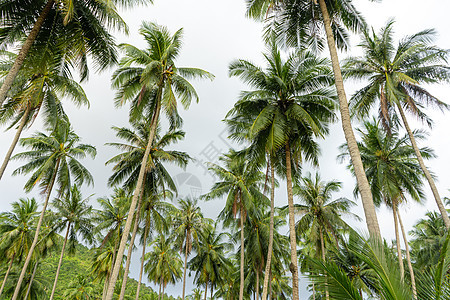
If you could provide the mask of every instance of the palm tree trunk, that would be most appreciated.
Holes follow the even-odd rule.
[[[313,300],[316,300],[316,298],[315,285],[316,284],[312,283],[312,288],[313,296]]]
[[[260,300],[259,299],[259,285],[260,277],[259,279],[260,275],[260,270],[258,269],[256,273],[256,288],[255,286],[256,292],[256,299]]]
[[[124,298],[126,287],[128,276],[131,260],[132,253],[135,240],[139,223],[141,206],[142,206],[144,189],[142,187],[141,191],[138,205],[135,220],[132,236],[130,241],[130,245],[128,250],[127,257],[126,266],[124,272],[119,300],[123,300]],[[145,177],[144,180],[145,182]]]
[[[439,194],[433,179],[430,173],[425,165],[421,154],[419,149],[417,145],[413,134],[410,128],[403,110],[402,106],[399,104],[396,105],[400,113],[403,123],[408,134],[413,148],[418,160],[420,166],[423,171],[432,191],[434,197],[437,205],[444,221],[444,223],[447,229],[450,229],[450,220],[447,212],[444,206]]]
[[[0,89],[0,108],[6,98],[7,93],[11,87],[20,69],[23,64],[25,59],[41,28],[54,3],[54,0],[48,0],[47,4],[44,7],[36,21],[34,25],[17,56],[2,85]]]
[[[16,286],[12,300],[17,300],[20,290],[21,285],[23,281],[27,268],[31,260],[32,255],[38,241],[40,229],[43,221],[44,216],[48,203],[53,187],[59,167],[60,161],[58,160],[55,167],[50,184],[47,189],[47,195],[40,216],[38,223],[36,227],[35,235],[24,264]]]
[[[160,279],[159,292],[159,299],[161,300],[162,298],[161,299],[162,293],[162,286],[163,282],[162,275]]]
[[[322,259],[324,263],[326,261],[325,252],[324,242],[323,233],[321,229],[320,230],[320,243],[321,245]],[[325,284],[325,287],[326,299],[329,300],[328,284]],[[325,279],[327,275],[325,273]]]
[[[182,300],[186,299],[185,298],[185,294],[186,276],[187,265],[188,249],[188,231],[186,231],[186,236],[185,253],[184,267],[183,280],[183,285],[182,296]]]
[[[412,265],[410,255],[409,247],[406,234],[399,211],[397,208],[397,212],[400,225],[404,242],[405,244],[406,256],[408,267],[410,274],[410,276],[412,288],[414,299],[417,300],[417,293],[416,288],[414,271]]]
[[[24,300],[27,300],[29,296],[31,289],[32,284],[35,277],[39,261],[39,259],[38,259],[35,264],[34,269],[33,267],[33,272],[31,277],[30,280],[27,290]]]
[[[144,232],[144,241],[142,253],[141,262],[140,272],[137,289],[136,292],[136,296],[135,300],[139,300],[140,287],[141,285],[143,273],[145,257],[146,244],[149,226],[148,221],[147,219],[146,222]]]
[[[55,290],[56,292],[56,287],[59,275],[60,270],[62,263],[65,249],[69,233],[71,224],[69,221],[68,225],[64,241],[62,248],[60,257],[56,273],[52,290],[50,298],[50,300],[52,300],[54,296]]]
[[[241,240],[241,244],[240,265],[240,285],[239,300],[243,300],[244,286],[244,254],[245,256],[244,249],[244,212],[243,205],[244,204],[240,203],[240,219],[241,235],[240,233]],[[241,202],[242,200],[242,196],[240,200]]]
[[[117,256],[118,258],[114,266],[107,292],[106,300],[112,300],[114,293],[114,288],[118,277],[121,264],[122,260],[121,259],[124,253],[126,244],[131,227],[133,218],[135,211],[137,203],[138,198],[142,187],[147,164],[153,140],[156,133],[157,126],[159,117],[161,104],[160,101],[160,95],[161,91],[159,91],[159,96],[156,105],[154,114],[152,118],[148,142],[142,162],[137,183],[136,186],[131,203],[127,219],[122,238],[120,244]]]
[[[274,168],[272,158],[270,156],[270,161],[271,183],[271,193],[270,197],[271,201],[270,222],[269,229],[269,242],[265,270],[263,287],[262,300],[266,300],[267,298],[268,290],[269,276],[271,268],[271,263],[273,246],[274,224],[274,197],[275,189]]]
[[[211,300],[213,299],[213,284],[211,281],[211,291],[210,296],[211,294]]]
[[[270,280],[269,278],[269,299],[271,300],[272,298],[272,273],[270,268],[269,276]],[[264,298],[263,300],[265,300]]]
[[[31,109],[30,105],[28,105],[23,116],[22,117],[21,122],[16,132],[15,136],[9,149],[6,155],[3,163],[0,169],[0,180],[1,180],[7,165],[16,146],[28,118]]]
[[[400,272],[402,280],[403,280],[404,276],[404,267],[402,255],[401,250],[400,240],[398,224],[397,215],[397,207],[396,200],[394,200],[392,204],[392,208],[394,220],[394,224],[396,240],[396,244],[398,257]]]
[[[367,225],[370,235],[381,239],[381,235],[369,183],[366,176],[360,154],[351,124],[350,115],[340,67],[329,15],[325,2],[325,0],[318,0],[323,17],[324,25],[326,33],[328,46],[332,62],[336,88],[338,96],[343,130],[344,132],[355,173],[365,215]]]
[[[299,288],[298,267],[297,248],[295,228],[295,220],[294,209],[293,196],[292,179],[291,158],[290,147],[288,142],[285,147],[286,163],[286,170],[287,192],[288,196],[289,218],[289,230],[291,253],[291,262],[289,268],[292,274],[292,278],[293,284],[292,283],[293,296],[292,300],[299,300]]]
[[[162,300],[164,300],[165,292],[165,288],[166,284],[163,280],[162,289]]]
[[[206,300],[207,296],[208,281],[207,280],[205,287],[205,289],[204,300]]]
[[[5,285],[6,282],[12,266],[13,265],[13,261],[15,257],[15,254],[17,253],[14,253],[10,261],[10,264],[9,265],[3,281],[2,285],[0,289],[0,297],[2,293],[3,292]]]

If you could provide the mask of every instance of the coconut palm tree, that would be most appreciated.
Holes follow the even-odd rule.
[[[92,175],[89,172],[78,160],[88,156],[95,157],[96,153],[95,147],[85,144],[78,144],[80,139],[71,128],[70,124],[65,120],[61,120],[53,131],[48,135],[44,133],[37,133],[29,138],[21,139],[20,144],[24,147],[31,150],[14,155],[13,159],[21,159],[30,160],[29,162],[15,170],[13,175],[32,173],[31,177],[26,183],[24,188],[28,193],[34,186],[38,185],[42,188],[46,195],[44,205],[38,222],[36,228],[35,236],[17,283],[16,289],[13,296],[13,300],[17,299],[21,284],[37,243],[40,229],[52,190],[56,182],[60,194],[66,192],[70,187],[72,183],[72,176],[74,177],[73,182],[81,186],[85,182],[92,185],[93,181]]]
[[[279,41],[291,46],[302,48],[306,45],[311,45],[314,49],[321,50],[324,42],[323,33],[325,33],[332,64],[339,104],[342,125],[345,137],[350,150],[351,159],[354,166],[367,224],[369,232],[373,235],[380,236],[379,226],[369,184],[365,175],[363,166],[350,120],[350,115],[337,52],[337,47],[347,49],[349,44],[346,28],[357,32],[365,27],[365,21],[353,5],[352,1],[332,0],[286,0],[282,1],[266,0],[250,0],[248,7],[248,16],[258,19],[262,19],[270,13],[269,34],[274,28]]]
[[[335,96],[330,88],[333,78],[326,59],[320,59],[310,52],[306,51],[293,51],[285,61],[273,39],[265,56],[267,64],[265,69],[257,66],[246,60],[233,61],[229,67],[231,76],[237,76],[252,87],[253,91],[243,93],[240,99],[228,114],[233,131],[242,131],[241,124],[251,123],[249,136],[266,135],[267,139],[261,139],[264,146],[260,148],[263,152],[268,149],[273,153],[282,152],[281,160],[283,166],[280,170],[286,178],[288,195],[289,213],[289,234],[291,241],[291,256],[294,299],[298,299],[298,275],[294,209],[292,185],[293,179],[300,167],[300,162],[304,159],[316,164],[319,151],[319,147],[313,137],[320,137],[328,132],[328,123],[334,119]],[[278,159],[272,155],[271,159]],[[249,129],[245,125],[244,130]]]
[[[116,98],[119,104],[133,99],[131,114],[134,120],[142,118],[143,114],[151,117],[148,141],[141,165],[135,190],[131,204],[128,219],[124,231],[124,235],[121,241],[118,253],[119,257],[123,255],[140,192],[143,185],[145,172],[153,141],[156,134],[161,109],[162,107],[173,124],[179,124],[180,120],[176,108],[177,96],[185,108],[189,107],[192,99],[198,100],[198,95],[193,87],[185,78],[212,78],[211,74],[200,69],[192,68],[177,68],[174,63],[181,49],[182,28],[172,35],[167,28],[151,23],[144,22],[141,27],[140,32],[144,37],[148,45],[147,49],[141,50],[129,44],[123,44],[122,48],[126,53],[120,64],[120,68],[113,74],[112,83],[113,87],[119,89]],[[120,264],[115,264],[112,275],[112,279],[109,286],[106,299],[111,300],[113,296],[114,288],[118,275]]]
[[[64,197],[54,199],[52,203],[52,207],[55,208],[54,218],[57,220],[54,227],[56,231],[61,231],[67,228],[56,273],[52,290],[49,300],[53,299],[56,289],[59,274],[62,263],[67,242],[69,241],[69,253],[74,255],[76,243],[78,242],[78,236],[81,236],[85,240],[92,243],[92,235],[94,228],[91,218],[92,216],[92,206],[88,205],[89,197],[84,199],[82,197],[81,193],[75,184]]]
[[[11,212],[4,212],[0,214],[0,249],[3,259],[9,262],[0,290],[0,297],[4,289],[7,279],[15,260],[22,261],[27,255],[34,236],[35,222],[39,213],[37,201],[33,198],[27,199],[22,198],[17,202],[13,202]]]
[[[226,241],[226,238],[230,239],[229,233],[225,232],[219,233],[217,229],[217,222],[213,225],[206,226],[205,230],[202,231],[199,236],[198,246],[196,248],[196,256],[191,259],[189,263],[189,266],[191,270],[195,271],[195,275],[194,280],[197,285],[204,284],[205,288],[204,299],[206,300],[208,289],[208,283],[211,288],[211,299],[213,299],[213,293],[214,287],[221,284],[224,280],[225,275],[230,265],[230,261],[226,257],[227,252],[233,249],[233,245],[229,242]]]
[[[36,50],[30,57],[29,63],[25,64],[21,71],[20,78],[11,92],[8,100],[0,110],[0,123],[10,123],[8,128],[12,128],[18,126],[11,145],[0,168],[0,179],[1,179],[16,145],[24,128],[30,127],[38,115],[43,111],[47,123],[55,125],[56,120],[65,116],[61,103],[64,98],[68,99],[78,106],[90,104],[82,88],[72,77],[70,70],[65,70],[65,63],[62,59],[62,54],[54,51],[44,51],[48,48]],[[11,53],[7,53],[5,62],[0,65],[1,70],[9,69],[12,58],[16,56]]]
[[[90,299],[96,296],[95,293],[95,287],[91,279],[87,276],[79,275],[70,281],[63,295],[64,299],[73,300]]]
[[[381,120],[386,128],[394,126],[399,115],[407,132],[421,168],[429,184],[438,207],[446,226],[450,228],[450,220],[441,199],[431,174],[425,165],[420,151],[406,117],[405,110],[431,126],[432,121],[423,110],[426,106],[434,106],[442,110],[450,107],[435,97],[422,86],[422,84],[438,83],[450,79],[450,68],[446,65],[448,52],[431,44],[435,35],[435,30],[425,30],[404,38],[395,46],[393,36],[393,21],[391,20],[380,31],[378,35],[373,31],[365,30],[360,46],[364,52],[363,57],[352,57],[347,59],[345,63],[347,77],[358,79],[368,79],[369,83],[353,95],[351,108],[354,114],[364,119],[372,107],[378,105]]]
[[[161,298],[168,283],[174,284],[181,278],[182,274],[181,270],[182,268],[182,261],[171,240],[166,238],[164,235],[159,235],[152,244],[152,251],[146,254],[145,272],[147,273],[149,280],[159,285],[159,299],[164,299]]]
[[[267,199],[261,191],[265,177],[263,173],[258,170],[256,166],[249,163],[246,159],[244,153],[240,153],[230,149],[229,153],[219,158],[224,165],[223,167],[212,163],[209,170],[215,174],[220,180],[213,185],[210,192],[203,196],[207,200],[218,198],[226,196],[226,203],[218,218],[224,219],[224,226],[229,226],[233,224],[237,214],[239,211],[240,221],[239,227],[242,229],[247,218],[247,214],[251,214],[257,201],[263,202]],[[241,229],[240,242],[241,240],[240,275],[240,292],[239,299],[243,300],[244,284],[244,231]]]
[[[57,47],[64,50],[66,54],[64,58],[73,66],[78,66],[81,72],[81,78],[84,79],[88,76],[87,55],[91,57],[100,71],[117,62],[117,55],[114,40],[109,31],[116,29],[127,32],[128,28],[118,13],[117,7],[129,7],[140,4],[151,2],[146,0],[102,0],[89,2],[76,0],[72,0],[61,2],[53,0],[5,0],[0,8],[0,12],[3,17],[1,23],[3,29],[0,38],[1,45],[12,45],[21,42],[22,46],[0,89],[0,107],[2,106],[7,94],[34,44],[45,43],[49,40],[56,41]]]
[[[188,198],[178,200],[179,207],[173,220],[174,231],[173,233],[176,237],[176,244],[180,245],[180,252],[184,252],[185,259],[184,261],[183,282],[182,299],[185,300],[185,289],[186,279],[187,261],[193,247],[194,243],[198,243],[198,236],[206,227],[210,223],[211,219],[205,219],[198,204],[197,199]]]

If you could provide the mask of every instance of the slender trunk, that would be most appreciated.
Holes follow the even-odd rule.
[[[292,179],[291,158],[290,147],[288,142],[285,147],[286,163],[286,170],[287,192],[288,196],[289,218],[289,230],[291,253],[291,262],[289,268],[292,274],[292,279],[293,283],[292,286],[293,296],[292,300],[299,300],[299,288],[298,267],[297,248],[295,228],[295,220],[294,207],[293,196]]]
[[[44,216],[48,203],[53,187],[59,167],[60,161],[58,160],[53,174],[49,185],[47,191],[47,195],[40,216],[38,223],[36,227],[35,235],[33,241],[22,269],[18,280],[12,300],[17,300],[24,277],[28,266],[31,260],[32,255],[38,241],[40,229],[43,221]]]
[[[207,280],[205,287],[205,289],[204,300],[206,300],[207,296],[208,281]]]
[[[182,296],[182,300],[186,299],[185,298],[185,294],[186,276],[187,265],[188,249],[188,231],[186,231],[186,235],[185,252],[184,268],[183,279],[183,285]]]
[[[164,300],[165,292],[165,288],[166,284],[163,280],[162,289],[162,300]]]
[[[240,285],[239,300],[243,300],[244,286],[244,254],[245,256],[244,249],[244,211],[242,201],[242,195],[240,195],[241,197],[240,202],[241,200],[240,209],[240,219],[241,235],[240,233],[241,241],[241,245],[240,264]]]
[[[141,259],[141,264],[139,277],[138,284],[136,292],[136,296],[135,300],[139,300],[140,287],[141,285],[143,273],[145,258],[145,253],[147,241],[147,237],[149,228],[148,220],[146,220],[146,222],[144,232],[144,241]]]
[[[450,220],[447,212],[444,206],[439,194],[434,181],[430,173],[425,165],[421,154],[419,149],[417,145],[413,134],[410,128],[403,110],[402,106],[399,104],[396,105],[401,115],[402,120],[406,130],[408,134],[413,148],[418,160],[420,166],[425,175],[431,189],[437,205],[444,221],[444,223],[447,229],[450,229]]]
[[[27,290],[24,300],[27,300],[29,296],[31,289],[32,284],[34,280],[36,273],[39,261],[39,259],[38,259],[35,264],[34,269],[33,267],[33,272],[31,277],[30,280]]]
[[[339,100],[342,125],[354,169],[359,191],[360,193],[368,229],[370,235],[381,239],[381,235],[369,183],[366,176],[360,154],[351,124],[350,115],[340,67],[329,15],[325,2],[325,0],[318,0],[323,17],[324,25],[326,33],[328,46],[332,62],[336,88]]]
[[[107,278],[106,276],[103,289],[102,296],[103,294],[102,299],[103,300],[106,294],[107,289],[109,280],[109,276],[107,274]]]
[[[396,240],[396,244],[398,259],[401,277],[403,281],[404,275],[404,267],[402,255],[400,242],[401,242],[399,234],[398,222],[397,217],[397,207],[396,200],[394,200],[392,204],[392,208],[394,220],[394,225]]]
[[[162,286],[163,282],[162,275],[160,279],[159,290],[159,299],[161,300],[162,292]]]
[[[417,293],[416,288],[414,271],[412,265],[410,255],[409,247],[405,230],[402,221],[399,210],[397,208],[397,212],[400,225],[404,242],[405,244],[406,256],[408,267],[410,274],[410,276],[412,288],[414,299],[417,300]]]
[[[325,254],[325,250],[323,234],[322,230],[320,228],[320,239],[321,249],[322,259],[324,263],[326,260]],[[325,289],[326,299],[329,300],[328,284],[325,284]],[[325,279],[327,277],[326,273],[325,275]]]
[[[0,181],[10,160],[12,154],[16,146],[28,118],[31,109],[30,105],[28,105],[24,114],[22,117],[21,122],[17,130],[11,145],[6,155],[3,163],[0,169]]]
[[[138,205],[135,220],[134,226],[127,255],[126,265],[123,277],[120,295],[118,300],[122,300],[124,299],[126,287],[129,271],[131,260],[132,253],[135,240],[139,223],[140,217],[140,212],[143,200],[143,196],[144,190],[142,187],[141,191]],[[145,182],[145,177],[144,180]]]
[[[269,276],[271,268],[271,263],[273,246],[274,224],[274,199],[275,187],[274,168],[272,158],[270,155],[270,161],[271,183],[271,193],[270,197],[271,203],[270,220],[269,233],[269,242],[265,270],[263,287],[262,300],[266,300],[267,298],[268,290]]]
[[[211,291],[210,296],[211,294],[211,300],[213,299],[213,284],[211,281]]]
[[[10,264],[9,265],[3,281],[2,285],[0,289],[0,297],[4,289],[5,285],[6,282],[12,266],[13,264],[13,263],[15,256],[16,253],[14,253],[10,261]]]
[[[272,273],[270,268],[270,270],[269,274],[270,272],[269,278],[270,276],[269,283],[269,299],[271,300],[273,298],[272,295]],[[265,300],[264,298],[263,300]]]
[[[105,291],[107,291],[107,287],[109,286],[112,270],[116,260],[116,254],[118,245],[120,238],[120,230],[121,222],[118,227],[117,233],[118,233],[117,237],[117,241],[115,242],[112,254],[111,264],[111,268],[109,274],[107,274],[106,280],[105,282],[106,286],[106,290],[104,289],[102,296],[102,300],[106,299],[106,295]]]
[[[153,116],[151,121],[151,125],[148,142],[142,162],[137,183],[136,188],[134,192],[129,212],[117,255],[118,259],[116,260],[110,280],[106,297],[106,300],[112,300],[114,293],[114,288],[118,277],[121,264],[121,258],[124,253],[126,244],[131,227],[133,218],[135,211],[140,191],[143,185],[144,176],[153,140],[156,133],[160,110],[160,105],[161,91],[158,91],[159,94],[155,109],[155,112]]]
[[[54,0],[48,0],[47,4],[44,7],[37,19],[34,25],[17,56],[2,85],[0,89],[0,107],[2,106],[5,99],[6,99],[7,93],[11,87],[18,73],[24,62],[26,57],[40,30],[42,25],[50,11],[54,3]]]
[[[255,292],[256,296],[256,299],[259,299],[259,280],[260,270],[258,269],[256,273],[256,294]]]
[[[313,296],[313,300],[316,300],[316,298],[315,285],[316,284],[312,283],[312,288]]]
[[[65,249],[69,233],[71,224],[69,221],[68,225],[64,241],[62,248],[58,265],[56,273],[52,290],[51,294],[50,299],[51,300],[53,299],[55,291],[56,291],[56,287],[63,259]]]

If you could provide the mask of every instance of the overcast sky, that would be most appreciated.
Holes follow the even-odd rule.
[[[228,65],[233,59],[242,58],[261,64],[264,45],[260,38],[262,25],[245,18],[245,0],[154,0],[156,4],[123,12],[122,16],[130,28],[130,36],[117,34],[117,43],[126,42],[142,48],[146,45],[137,31],[142,21],[151,21],[166,26],[173,32],[179,28],[184,27],[184,45],[177,62],[178,66],[200,67],[216,75],[215,81],[195,81],[194,84],[200,96],[200,102],[192,105],[188,111],[180,111],[184,120],[185,140],[171,148],[187,152],[198,161],[189,165],[186,171],[171,168],[172,174],[178,181],[182,195],[206,193],[215,179],[204,170],[201,161],[215,161],[218,152],[226,152],[230,145],[226,140],[222,119],[235,102],[240,91],[247,88],[235,78],[229,78],[227,74]],[[92,72],[89,81],[83,85],[91,104],[90,109],[75,107],[66,102],[66,110],[78,135],[82,138],[82,142],[97,146],[98,154],[95,160],[84,160],[85,164],[94,176],[96,186],[83,188],[85,195],[95,194],[94,198],[109,195],[111,191],[105,185],[112,168],[103,164],[118,151],[103,144],[117,140],[110,126],[127,126],[128,112],[126,107],[116,109],[113,104],[114,91],[110,89],[110,79],[113,69],[99,74]],[[437,45],[446,49],[450,49],[450,36],[448,17],[449,1],[387,0],[381,3],[375,3],[364,0],[354,0],[355,4],[376,31],[394,16],[396,22],[394,26],[397,38],[428,28],[435,28],[438,32]],[[438,178],[437,186],[442,197],[450,195],[450,174],[449,167],[450,163],[448,130],[450,126],[449,114],[428,110],[435,123],[428,139],[418,146],[428,146],[434,149],[439,158],[426,163]],[[337,163],[338,146],[345,142],[340,123],[333,125],[329,136],[321,144],[320,172],[324,180],[336,179],[343,182],[343,189],[336,197],[344,196],[351,199],[355,181],[343,165]],[[10,210],[10,203],[26,195],[44,198],[35,191],[27,195],[21,190],[27,178],[23,176],[11,177],[12,172],[21,162],[10,162],[0,185],[0,211]],[[438,210],[428,186],[424,186],[428,197],[424,206],[413,204],[404,205],[401,210],[407,231],[429,210]],[[390,212],[382,208],[377,211],[383,237],[390,240],[394,237],[392,217]],[[222,199],[202,204],[202,209],[207,217],[215,218],[224,205]],[[449,104],[450,87],[445,85],[427,87],[432,94]],[[0,156],[2,160],[13,137],[13,131],[1,131]],[[282,182],[276,196],[277,206],[287,204],[285,186]],[[140,254],[134,254],[131,277],[138,277],[138,261]],[[32,127],[23,133],[25,137],[42,128],[39,118]],[[346,87],[347,95],[351,95],[361,83],[347,82]],[[168,293],[181,294],[180,285],[168,288]],[[353,211],[360,216],[364,216],[359,199],[355,199],[359,206]],[[353,224],[362,230],[366,231],[365,222]],[[356,55],[361,52],[354,46],[349,53]],[[421,124],[410,120],[414,128],[422,128]],[[352,37],[353,45],[358,44],[358,37]],[[348,54],[342,53],[341,58]]]

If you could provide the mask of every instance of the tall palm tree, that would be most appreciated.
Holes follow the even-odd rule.
[[[366,177],[354,133],[351,125],[350,114],[337,52],[337,47],[347,49],[349,44],[346,28],[352,31],[359,31],[366,26],[364,20],[353,4],[351,0],[286,0],[282,1],[270,0],[248,0],[248,16],[258,19],[262,19],[270,13],[269,33],[274,27],[278,39],[291,46],[302,48],[306,45],[311,45],[314,49],[321,50],[323,46],[323,32],[325,31],[326,39],[331,59],[339,103],[339,107],[344,134],[349,147],[352,163],[354,167],[369,232],[373,235],[380,236],[380,231],[369,184]]]
[[[143,186],[137,208],[137,212],[141,212],[143,203],[149,200],[159,189],[176,192],[176,187],[169,173],[164,166],[167,163],[172,163],[183,168],[188,164],[190,156],[184,152],[165,149],[172,143],[176,143],[184,138],[185,133],[180,130],[172,130],[161,136],[159,134],[160,128],[158,128],[149,156],[148,163],[144,177]],[[106,162],[106,164],[110,164],[114,163],[113,172],[108,181],[108,185],[113,186],[123,182],[123,187],[129,190],[135,189],[142,160],[148,140],[149,134],[148,122],[144,120],[132,123],[134,129],[112,127],[116,132],[116,136],[126,141],[126,143],[107,143],[107,145],[113,146],[123,151]],[[131,260],[132,250],[138,227],[140,223],[141,214],[137,213],[135,219],[130,245],[128,252],[124,278],[122,282],[122,287],[119,299],[123,299],[127,281],[127,277]],[[141,272],[143,269],[143,260],[141,266]],[[137,299],[140,292],[136,292]],[[140,281],[137,288],[140,289]],[[146,221],[151,221],[147,217]],[[163,192],[164,197],[167,193]],[[146,224],[144,228],[148,228]]]
[[[185,257],[184,261],[183,282],[182,299],[185,300],[185,289],[186,279],[187,261],[193,247],[193,242],[198,243],[198,236],[205,228],[209,222],[204,218],[200,208],[198,205],[197,199],[188,198],[178,200],[179,207],[177,210],[173,221],[174,231],[177,240],[176,243],[180,245],[180,252],[184,252]]]
[[[218,198],[226,196],[226,203],[219,216],[224,220],[225,226],[229,226],[234,223],[237,214],[239,211],[240,221],[239,227],[243,229],[247,214],[251,214],[256,201],[268,200],[261,191],[262,187],[264,183],[265,175],[258,170],[256,166],[249,163],[244,154],[230,150],[231,151],[218,159],[225,165],[223,167],[212,163],[209,169],[221,180],[214,184],[210,192],[203,197],[207,200]],[[244,284],[244,231],[241,229],[240,242],[241,240],[240,275],[240,288],[239,299],[243,300]]]
[[[80,69],[82,79],[88,76],[87,55],[91,56],[98,69],[103,70],[117,61],[117,55],[114,40],[109,30],[118,29],[127,32],[128,28],[118,13],[117,7],[130,7],[134,5],[150,2],[146,0],[102,0],[89,2],[77,0],[72,0],[61,2],[53,0],[7,0],[2,3],[0,10],[3,17],[1,23],[3,29],[0,41],[3,45],[12,45],[18,42],[22,42],[21,48],[0,89],[0,107],[1,107],[17,75],[34,43],[51,40],[57,40],[57,47],[67,53],[64,59],[69,61],[70,65],[76,65]]]
[[[231,250],[233,247],[232,243],[225,241],[230,239],[230,235],[226,232],[219,233],[217,229],[217,222],[216,224],[207,226],[200,234],[198,244],[196,248],[196,256],[191,259],[189,263],[190,269],[195,271],[195,275],[194,279],[197,285],[204,284],[205,288],[204,299],[206,299],[208,288],[208,283],[211,287],[211,300],[212,298],[214,287],[222,283],[224,279],[226,272],[229,268],[230,263],[226,256],[227,252]]]
[[[432,120],[424,113],[423,108],[432,105],[442,110],[450,108],[450,106],[442,102],[425,89],[422,84],[438,83],[450,79],[450,68],[446,65],[447,61],[448,51],[431,45],[435,34],[434,30],[425,30],[404,38],[395,46],[393,36],[393,22],[391,19],[377,36],[374,31],[365,30],[360,46],[364,52],[363,57],[351,57],[346,60],[346,74],[349,78],[364,79],[370,80],[368,84],[353,95],[351,108],[355,114],[362,118],[366,117],[370,109],[377,103],[383,125],[389,129],[400,114],[403,125],[407,132],[421,168],[430,186],[437,205],[447,227],[450,228],[450,220],[441,199],[433,178],[424,163],[421,153],[405,115],[406,110],[431,126]]]
[[[62,263],[67,242],[69,241],[69,253],[73,254],[75,252],[75,248],[77,241],[79,235],[85,240],[92,243],[92,238],[94,227],[91,219],[92,215],[92,206],[88,205],[89,198],[90,197],[83,199],[81,193],[75,184],[64,197],[55,199],[52,203],[52,205],[55,209],[54,218],[56,219],[55,230],[60,231],[67,228],[56,273],[52,290],[49,300],[53,299],[56,289],[59,274]]]
[[[335,96],[329,87],[333,80],[326,59],[320,59],[310,52],[306,51],[294,51],[284,61],[273,39],[265,56],[267,64],[265,69],[257,66],[246,60],[240,60],[230,63],[230,76],[237,76],[252,87],[253,91],[243,93],[240,99],[228,114],[232,131],[250,130],[250,137],[264,135],[262,151],[269,150],[272,154],[271,159],[277,159],[274,153],[281,152],[282,170],[286,178],[289,210],[289,233],[291,245],[291,265],[294,299],[298,300],[298,265],[296,244],[293,193],[293,178],[299,169],[303,158],[317,164],[319,148],[313,137],[320,137],[327,133],[329,121],[334,120]],[[241,124],[246,124],[250,122],[251,126],[242,128]]]
[[[13,202],[11,212],[4,212],[0,214],[0,249],[3,258],[9,262],[7,270],[3,279],[0,291],[0,297],[4,289],[7,279],[15,260],[22,261],[27,254],[32,243],[37,215],[39,214],[37,201],[33,198],[29,199],[20,198],[18,202]]]
[[[26,183],[24,187],[25,191],[29,191],[38,184],[42,188],[46,195],[42,211],[39,220],[37,224],[34,238],[17,283],[17,285],[12,299],[16,300],[26,271],[32,255],[38,241],[39,232],[52,190],[56,182],[60,194],[66,192],[70,187],[72,183],[72,175],[74,183],[81,185],[85,182],[92,185],[93,181],[92,175],[89,172],[78,160],[87,156],[95,157],[96,153],[95,147],[85,144],[77,144],[81,139],[76,135],[67,121],[62,120],[50,134],[38,133],[29,138],[25,138],[20,141],[22,146],[31,150],[14,155],[13,159],[25,159],[30,161],[14,171],[13,175],[20,174],[27,174],[32,173],[31,177]]]
[[[60,102],[65,98],[69,99],[78,106],[90,104],[82,88],[72,77],[70,71],[64,69],[65,63],[62,59],[61,53],[50,51],[46,53],[45,49],[38,49],[30,58],[29,64],[28,62],[21,71],[21,77],[15,85],[18,85],[11,91],[9,99],[0,110],[0,122],[5,123],[10,122],[9,128],[18,126],[11,145],[0,168],[0,179],[1,179],[15,147],[24,128],[31,126],[33,122],[43,109],[46,122],[53,124],[59,118],[63,118],[65,115]],[[11,64],[11,60],[15,55],[7,53],[7,61],[0,66],[2,70],[9,69]]]
[[[129,214],[118,252],[119,257],[123,255],[130,230],[139,195],[143,185],[147,163],[159,121],[161,107],[173,122],[179,123],[179,117],[176,111],[177,95],[185,108],[189,107],[192,99],[198,100],[198,95],[193,87],[185,78],[194,78],[213,77],[208,72],[194,68],[177,68],[174,63],[181,49],[182,28],[172,36],[166,27],[144,22],[139,31],[144,37],[148,45],[147,49],[141,50],[129,44],[122,45],[125,55],[120,64],[120,68],[112,75],[113,87],[119,89],[117,95],[118,103],[123,103],[133,99],[132,110],[133,119],[142,119],[142,112],[147,111],[147,115],[151,116],[148,142],[142,161],[135,190],[131,204]],[[112,300],[115,284],[117,280],[120,264],[115,264],[107,294],[106,300]]]
[[[147,253],[146,258],[145,270],[150,280],[159,285],[159,299],[164,299],[161,298],[168,283],[175,284],[181,277],[182,261],[171,240],[166,238],[164,235],[159,235],[152,244],[153,247],[151,252]]]
[[[403,263],[400,242],[398,219],[401,219],[399,209],[399,205],[406,201],[407,195],[413,200],[420,203],[424,197],[422,180],[423,176],[413,148],[408,143],[409,136],[400,137],[397,132],[388,133],[381,129],[379,122],[373,120],[364,122],[364,129],[358,130],[363,140],[358,143],[365,169],[367,177],[371,185],[371,189],[375,203],[379,205],[383,202],[392,209],[393,213],[400,272],[403,278]],[[411,263],[408,242],[405,235],[404,240],[405,244],[407,261],[410,273],[413,292],[416,298],[414,274]],[[420,150],[422,156],[426,158],[434,157],[433,151],[427,147]],[[340,147],[345,152],[339,156],[340,160],[348,155],[346,144]],[[417,139],[423,139],[423,134],[419,132],[413,133]]]

